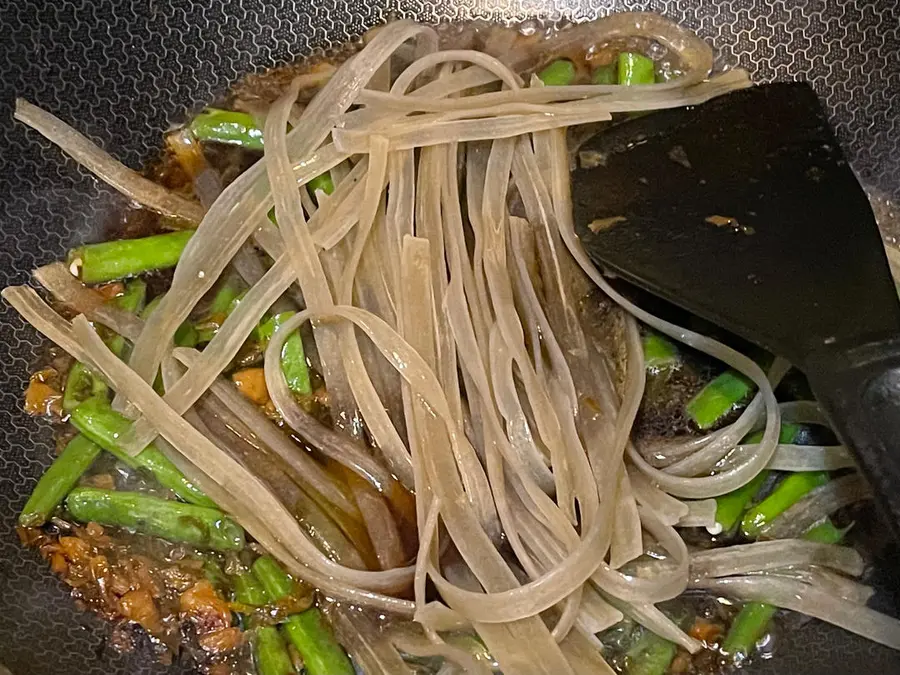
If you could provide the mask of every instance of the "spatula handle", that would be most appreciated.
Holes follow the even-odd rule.
[[[813,391],[829,418],[837,435],[855,454],[858,464],[872,486],[881,511],[893,533],[895,541],[900,542],[900,337],[889,340],[872,343],[848,352],[831,351],[821,353],[808,360],[806,369]]]

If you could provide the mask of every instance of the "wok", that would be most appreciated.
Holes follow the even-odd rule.
[[[129,165],[139,167],[158,151],[161,131],[219,95],[238,77],[336,46],[395,15],[429,22],[475,18],[518,21],[533,18],[587,20],[614,10],[658,11],[688,25],[714,44],[723,63],[743,65],[760,81],[807,79],[825,101],[845,149],[864,186],[884,199],[900,199],[900,19],[900,4],[886,0],[818,0],[800,3],[753,0],[632,1],[608,0],[517,0],[370,2],[354,0],[205,2],[198,0],[127,2],[112,0],[41,2],[23,0],[0,7],[0,248],[0,287],[26,281],[30,269],[59,257],[72,245],[99,236],[122,201],[12,119],[13,97],[20,95],[64,117]],[[0,665],[16,675],[73,673],[99,675],[191,672],[187,665],[160,666],[141,651],[118,655],[106,642],[107,631],[99,620],[75,607],[67,591],[32,550],[20,548],[14,530],[15,518],[34,482],[53,455],[51,425],[27,417],[20,407],[28,372],[45,346],[5,304],[0,311]],[[777,657],[746,670],[751,674],[842,675],[852,671],[900,674],[898,654],[818,622],[792,617],[781,637]],[[874,601],[881,610],[895,613],[900,605],[893,552],[880,550],[870,581],[883,589]],[[860,529],[877,529],[863,522]]]

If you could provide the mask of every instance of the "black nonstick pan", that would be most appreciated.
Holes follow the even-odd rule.
[[[622,2],[615,0],[479,0],[362,2],[357,0],[235,0],[227,2],[200,0],[109,0],[45,2],[24,0],[0,3],[0,286],[26,282],[31,268],[61,257],[66,249],[89,238],[99,238],[111,214],[121,206],[120,199],[11,120],[14,97],[23,96],[69,120],[130,166],[138,168],[157,153],[161,131],[225,91],[240,76],[340,45],[395,15],[430,22],[476,18],[517,21],[539,17],[551,20],[585,20],[617,10],[658,11],[693,28],[716,47],[723,64],[740,64],[761,81],[807,79],[825,102],[845,150],[862,183],[879,202],[879,212],[889,217],[900,194],[900,7],[892,1],[840,0],[801,2],[749,0]],[[53,451],[50,425],[27,418],[20,405],[29,370],[45,346],[5,304],[0,310],[0,674],[26,675],[61,674],[98,675],[191,672],[184,664],[159,665],[143,651],[120,655],[107,643],[108,632],[98,619],[76,608],[65,589],[33,551],[20,547],[14,529],[15,517]],[[830,675],[866,672],[900,674],[899,655],[832,627],[794,617],[784,626],[775,658],[747,669],[751,674]],[[897,612],[896,561],[885,551],[871,581],[882,589],[874,601],[882,611]]]

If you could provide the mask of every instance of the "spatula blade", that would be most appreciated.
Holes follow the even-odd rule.
[[[583,243],[595,262],[660,296],[796,362],[823,345],[851,345],[884,337],[900,330],[900,306],[868,199],[844,158],[814,91],[804,83],[763,85],[727,95],[697,107],[664,111],[625,122],[595,137],[578,152],[579,168],[572,174],[574,214]]]

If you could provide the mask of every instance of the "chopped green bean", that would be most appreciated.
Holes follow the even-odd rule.
[[[109,390],[107,384],[100,378],[95,376],[86,365],[80,362],[75,362],[71,367],[67,375],[65,386],[63,392],[62,406],[65,411],[70,412],[76,407],[89,398],[97,398],[106,401]]]
[[[567,59],[558,59],[545,67],[538,75],[539,79],[547,86],[565,86],[569,85],[574,81],[576,72],[573,62]]]
[[[180,347],[196,347],[200,342],[200,332],[189,322],[185,320],[178,328],[173,336],[173,340],[176,345]]]
[[[632,52],[621,52],[618,57],[618,83],[622,85],[642,85],[655,83],[655,64],[651,59],[641,54]]]
[[[241,550],[245,544],[244,533],[241,527],[217,509],[171,501],[133,492],[121,492],[91,488],[76,488],[70,492],[66,500],[67,511],[79,522],[96,522],[104,526],[121,527],[176,543],[185,543],[200,548],[227,551]]]
[[[656,333],[648,333],[642,338],[645,367],[652,372],[657,372],[669,369],[675,366],[679,363],[680,359],[677,349],[673,343],[666,338]]]
[[[199,344],[199,333],[189,320],[185,320],[178,328],[173,336],[173,340],[176,345],[182,347],[193,347]],[[161,294],[148,303],[141,313],[141,318],[147,320],[152,313],[156,310],[164,298],[165,294]]]
[[[822,471],[798,472],[787,475],[765,499],[744,514],[741,524],[741,528],[744,535],[749,538],[755,538],[763,527],[814,489],[828,482],[829,478],[828,472]]]
[[[722,651],[739,663],[747,659],[751,654],[754,647],[764,634],[772,618],[777,611],[776,607],[760,602],[750,602],[744,605],[733,621],[723,643]]]
[[[191,122],[189,128],[194,137],[201,141],[237,145],[249,150],[259,151],[263,150],[263,132],[252,116],[246,113],[210,108],[195,117]]]
[[[627,651],[627,666],[625,670],[627,675],[664,675],[668,669],[677,652],[676,645],[648,630],[644,630],[643,634],[634,646]]]
[[[303,395],[309,395],[312,391],[303,343],[299,331],[294,330],[282,346],[281,361],[281,366],[288,385],[293,393]],[[277,328],[297,313],[289,311],[277,314],[260,323],[256,331],[257,339],[264,344],[269,341]]]
[[[297,587],[294,581],[271,556],[263,556],[254,561],[252,568],[252,572],[260,582],[268,595],[274,600],[279,600],[296,593]]]
[[[760,602],[750,602],[745,605],[734,619],[723,643],[722,650],[739,663],[747,659],[750,655],[752,650],[765,633],[771,620],[777,611],[776,607]],[[830,519],[826,519],[819,525],[812,528],[804,534],[803,539],[821,543],[836,544],[840,542],[847,530],[842,530],[834,526]]]
[[[75,486],[82,475],[93,463],[101,451],[100,447],[81,434],[73,438],[40,478],[19,516],[18,523],[24,527],[37,527],[45,523],[56,508],[62,503],[66,496]]]
[[[354,675],[354,668],[346,653],[335,638],[330,628],[317,608],[313,607],[300,613],[290,616],[282,626],[283,631],[302,657],[307,675]]]
[[[128,466],[148,470],[163,487],[170,489],[183,500],[196,505],[215,507],[214,503],[196,486],[186,478],[176,466],[152,443],[133,457],[124,452],[119,442],[129,431],[133,422],[112,409],[108,402],[95,399],[88,399],[72,411],[70,421],[79,431]]]
[[[255,664],[258,675],[295,675],[296,671],[291,660],[284,640],[278,629],[273,626],[260,626],[255,631],[255,635],[252,642]]]
[[[185,247],[193,235],[193,230],[185,230],[133,239],[117,240],[87,245],[71,250],[68,257],[69,263],[77,269],[79,278],[86,284],[92,284],[131,277],[148,271],[171,268],[176,265]]]
[[[686,411],[690,418],[702,431],[714,426],[727,416],[745,399],[749,396],[753,389],[753,383],[746,377],[732,370],[728,370],[711,381],[686,404]]]
[[[803,539],[814,542],[830,544],[836,544],[840,542],[850,528],[837,528],[830,519],[826,518],[823,522],[813,527],[803,535]]]
[[[614,85],[618,84],[618,66],[616,61],[614,63],[597,67],[594,70],[591,78],[592,84],[599,85]]]
[[[240,296],[241,292],[237,284],[227,281],[219,287],[209,307],[209,314],[213,315],[218,314],[228,314],[233,310],[235,301]]]
[[[327,171],[311,179],[307,185],[308,191],[313,198],[316,198],[317,191],[321,190],[327,195],[332,194],[335,188],[331,174]]]
[[[243,572],[233,576],[232,580],[234,591],[234,598],[235,602],[252,607],[260,607],[265,605],[270,601],[270,597],[256,575],[251,572]]]
[[[133,314],[139,314],[145,305],[147,289],[146,283],[140,279],[133,279],[126,284],[124,292],[110,301],[114,305],[119,308]],[[106,344],[113,353],[120,357],[123,355],[126,345],[126,341],[124,337],[118,334],[114,334],[106,340]]]
[[[786,422],[782,422],[779,433],[779,444],[791,444],[796,443],[803,431],[803,427],[797,424]],[[748,435],[742,440],[742,444],[757,444],[762,441],[764,430],[759,430]]]
[[[289,640],[300,654],[303,660],[307,675],[354,675],[353,667],[345,652],[336,640],[317,608],[312,607],[304,611],[290,616],[283,622],[282,627]],[[253,574],[258,578],[268,595],[274,600],[279,600],[296,593],[296,584],[274,559],[268,556],[263,556],[255,561],[252,566]]]
[[[720,530],[714,534],[721,532],[727,534],[732,532],[742,517],[745,511],[769,475],[769,471],[762,471],[747,484],[728,493],[716,498],[716,524]]]
[[[102,379],[94,375],[89,368],[82,363],[76,361],[70,369],[65,384],[62,403],[63,409],[69,412],[86,399],[94,397],[106,400],[108,393],[108,387]],[[146,283],[138,278],[126,284],[124,293],[108,301],[121,309],[133,313],[139,312],[144,302],[146,295]],[[121,357],[125,350],[126,342],[123,336],[114,333],[105,338],[106,344],[112,352]]]
[[[764,470],[749,483],[731,492],[716,498],[717,505],[716,520],[721,532],[730,533],[741,519],[753,499],[768,477],[770,472]],[[787,444],[795,442],[802,429],[799,425],[788,423],[782,423],[779,435],[779,443]],[[742,444],[755,444],[761,442],[764,431],[760,430],[752,433],[743,439]]]

